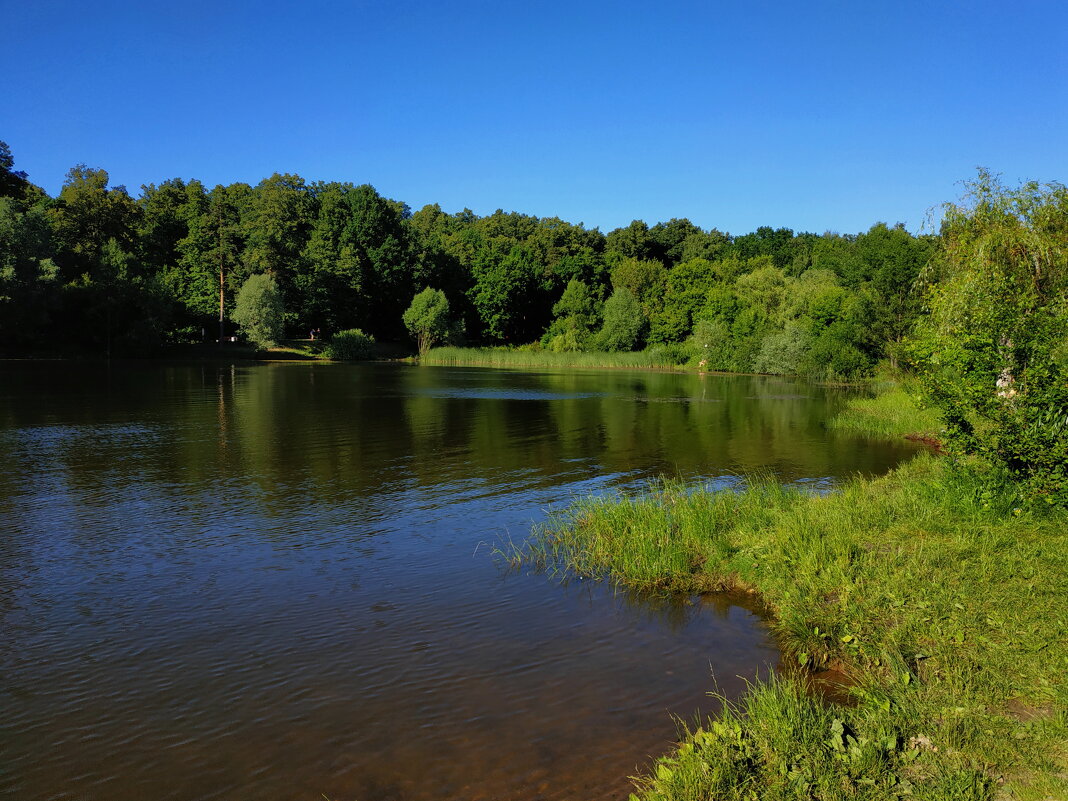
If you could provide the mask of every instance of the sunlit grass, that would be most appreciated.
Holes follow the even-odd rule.
[[[313,360],[326,358],[323,352],[324,344],[321,340],[286,340],[272,347],[257,351],[257,357],[264,360]]]
[[[833,494],[821,496],[757,479],[738,492],[710,492],[668,483],[641,497],[582,500],[554,515],[510,556],[516,563],[603,579],[645,591],[690,593],[735,589],[757,592],[767,606],[787,664],[803,672],[834,665],[853,678],[855,706],[823,706],[789,677],[756,686],[734,707],[685,735],[678,750],[658,761],[638,783],[638,797],[652,801],[691,799],[1068,799],[1068,515],[1022,510],[1011,491],[993,491],[977,469],[925,454],[882,478],[849,482]],[[931,431],[935,420],[901,404],[902,392],[858,404],[886,435]]]
[[[938,434],[943,427],[940,416],[934,409],[922,407],[908,387],[895,383],[874,397],[853,400],[845,410],[830,421],[829,428],[890,437],[896,437],[914,434],[937,439]]]

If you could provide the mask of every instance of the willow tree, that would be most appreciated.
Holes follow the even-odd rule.
[[[944,205],[941,231],[942,251],[934,266],[934,283],[928,298],[930,314],[922,323],[912,346],[914,359],[923,376],[926,395],[942,412],[947,424],[947,438],[961,451],[985,457],[1021,483],[1027,496],[1058,505],[1068,505],[1068,190],[1062,185],[1029,183],[1010,189],[982,170],[961,202]]]
[[[419,356],[424,356],[435,343],[445,338],[449,329],[449,303],[444,293],[438,289],[427,288],[416,295],[408,309],[403,313],[403,322],[417,344]]]
[[[267,273],[251,275],[243,284],[237,295],[232,318],[242,329],[249,341],[263,350],[272,347],[282,338],[284,330],[284,307],[280,289],[274,275]]]

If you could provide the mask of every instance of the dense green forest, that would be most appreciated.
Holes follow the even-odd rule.
[[[561,220],[500,211],[481,217],[466,209],[450,215],[434,204],[415,211],[363,184],[308,182],[296,175],[273,174],[255,186],[239,183],[209,189],[197,180],[173,179],[143,186],[138,197],[110,183],[106,170],[74,166],[54,199],[17,171],[9,148],[0,142],[0,353],[148,354],[162,344],[216,340],[220,335],[220,295],[225,336],[241,332],[233,321],[238,290],[253,276],[270,274],[287,336],[306,337],[312,328],[329,335],[355,327],[383,341],[408,341],[402,316],[416,294],[429,287],[445,292],[451,316],[450,337],[468,343],[517,345],[535,343],[550,350],[633,350],[654,345],[678,349],[679,357],[712,369],[847,377],[866,374],[880,358],[892,359],[920,309],[913,286],[934,249],[934,241],[879,222],[860,235],[797,233],[765,226],[743,236],[702,229],[685,218],[649,225],[639,220],[607,233]]]

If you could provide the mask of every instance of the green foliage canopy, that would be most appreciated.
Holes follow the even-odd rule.
[[[261,348],[273,347],[284,334],[284,310],[282,298],[277,281],[273,275],[267,273],[253,274],[245,281],[237,295],[232,318],[242,329],[248,340]]]
[[[1028,183],[1016,188],[1007,187],[983,170],[961,202],[944,205],[942,228],[943,251],[932,269],[928,314],[911,344],[912,360],[922,375],[925,393],[946,419],[948,438],[959,451],[984,456],[1023,483],[1028,495],[1058,505],[1068,505],[1068,190],[1063,185]]]
[[[25,210],[11,197],[0,197],[0,342],[25,343],[41,335],[41,329],[48,323],[58,271],[53,258],[51,230],[47,217],[43,211],[35,207]]]
[[[11,199],[3,226],[4,294],[10,314],[0,324],[0,347],[15,348],[21,331],[41,330],[56,342],[89,346],[198,340],[234,314],[237,291],[252,274],[271,273],[281,294],[286,329],[340,331],[359,325],[370,335],[393,340],[404,335],[403,314],[416,291],[432,285],[445,294],[451,317],[477,340],[518,345],[536,340],[557,351],[600,347],[599,330],[615,349],[647,343],[672,347],[700,339],[703,343],[693,359],[737,371],[760,369],[849,378],[867,374],[879,358],[895,358],[900,341],[922,312],[913,282],[935,246],[933,237],[914,237],[901,227],[878,224],[858,235],[796,233],[771,226],[738,237],[679,218],[650,225],[640,219],[607,234],[562,220],[500,210],[482,217],[467,209],[451,214],[432,204],[414,213],[367,185],[306,181],[299,175],[277,173],[253,186],[240,182],[207,190],[199,181],[176,178],[144,186],[136,201],[121,187],[109,187],[106,171],[79,165],[71,170],[58,198],[50,198],[15,169],[9,148],[0,147],[0,195]],[[639,306],[623,326],[617,310],[630,302],[623,294],[612,303],[614,319],[604,320],[602,299],[623,288]],[[717,342],[714,355],[702,346]]]
[[[441,290],[426,288],[414,297],[410,306],[403,314],[404,325],[416,341],[419,355],[424,356],[435,343],[444,339],[449,329],[449,301]]]
[[[560,299],[553,307],[552,312],[555,318],[542,339],[543,344],[555,352],[564,352],[585,350],[591,345],[594,333],[600,324],[602,303],[585,282],[578,279],[570,279]]]
[[[599,348],[608,351],[618,351],[633,350],[638,346],[646,328],[646,320],[639,301],[629,289],[620,286],[605,303],[603,313],[604,321],[596,341]]]

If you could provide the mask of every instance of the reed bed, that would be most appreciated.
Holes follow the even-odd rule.
[[[431,350],[419,360],[423,365],[442,366],[480,366],[502,368],[538,369],[547,368],[644,368],[681,369],[686,360],[673,349],[665,348],[652,348],[636,352],[556,352],[545,350],[506,348],[474,348],[442,347]]]

